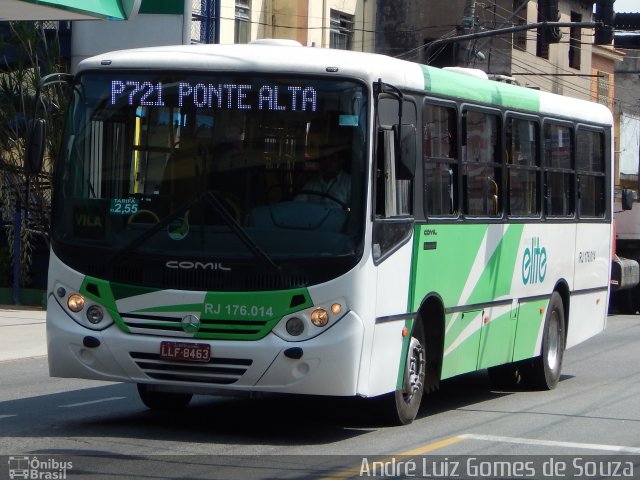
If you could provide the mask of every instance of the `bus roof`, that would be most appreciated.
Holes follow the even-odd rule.
[[[252,71],[262,73],[336,75],[357,78],[369,84],[379,79],[398,87],[424,91],[447,96],[463,101],[477,102],[536,113],[546,113],[569,118],[578,115],[584,120],[608,125],[612,124],[612,115],[607,107],[588,101],[466,75],[458,72],[431,67],[378,54],[323,48],[296,46],[291,43],[263,42],[262,43],[225,45],[212,44],[161,46],[109,52],[83,60],[78,66],[78,72],[90,69],[146,69],[237,72]]]

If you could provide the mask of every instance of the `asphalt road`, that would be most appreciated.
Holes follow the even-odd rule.
[[[358,478],[362,476],[390,478],[424,477],[453,472],[454,465],[475,457],[486,459],[487,473],[495,474],[491,460],[507,454],[523,461],[532,458],[541,464],[531,464],[520,477],[532,472],[542,479],[542,468],[558,468],[548,464],[549,458],[560,458],[561,464],[584,458],[592,459],[594,469],[627,467],[626,473],[640,479],[640,316],[610,316],[605,332],[566,352],[561,380],[555,391],[492,391],[484,371],[445,381],[440,391],[426,397],[417,420],[407,427],[380,427],[367,403],[357,399],[337,399],[275,396],[251,400],[196,396],[187,409],[167,413],[146,410],[132,385],[48,377],[46,357],[0,361],[0,480],[30,461],[40,472],[61,473],[63,462],[71,462],[64,478]],[[412,476],[410,463],[398,466],[397,461],[421,461],[434,458],[436,465],[416,463]],[[579,478],[591,477],[588,467],[577,465]],[[377,458],[388,472],[368,470]],[[624,454],[623,464],[610,464]],[[482,473],[480,465],[470,476]]]

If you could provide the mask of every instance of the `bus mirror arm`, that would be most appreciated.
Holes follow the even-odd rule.
[[[42,92],[43,88],[56,83],[65,83],[70,84],[74,75],[63,73],[53,73],[41,78],[37,85],[33,109],[33,116],[27,125],[28,130],[27,139],[24,155],[24,168],[27,173],[38,174],[41,170],[43,165],[46,142],[46,124],[44,119],[38,117],[38,108],[42,103]]]
[[[374,84],[374,91],[376,95],[376,99],[380,94],[388,94],[395,97],[398,101],[399,106],[398,113],[398,124],[401,125],[403,116],[403,101],[404,97],[402,91],[398,88],[390,84],[385,83],[380,79]]]
[[[26,172],[32,174],[36,174],[40,172],[42,168],[44,157],[46,138],[46,124],[44,119],[38,118],[34,118],[28,122],[28,133],[24,156],[24,167]]]

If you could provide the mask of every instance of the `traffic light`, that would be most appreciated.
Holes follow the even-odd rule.
[[[596,4],[595,15],[595,21],[599,23],[595,28],[594,45],[607,45],[613,43],[613,26],[615,14],[614,11],[614,4],[615,0],[598,0]]]
[[[538,7],[538,18],[540,22],[557,22],[560,18],[560,13],[558,7],[558,0],[539,0]],[[540,30],[540,41],[545,44],[558,43],[562,37],[562,33],[559,27],[542,27]]]

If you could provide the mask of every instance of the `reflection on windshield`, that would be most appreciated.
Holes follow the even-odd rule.
[[[159,253],[230,258],[256,257],[274,266],[274,258],[354,255],[361,241],[364,214],[366,95],[363,86],[354,82],[301,78],[254,78],[112,72],[108,74],[88,73],[80,78],[66,144],[64,174],[58,178],[58,191],[65,209],[55,211],[54,236],[61,243],[112,247],[114,256],[125,256],[133,252]]]

